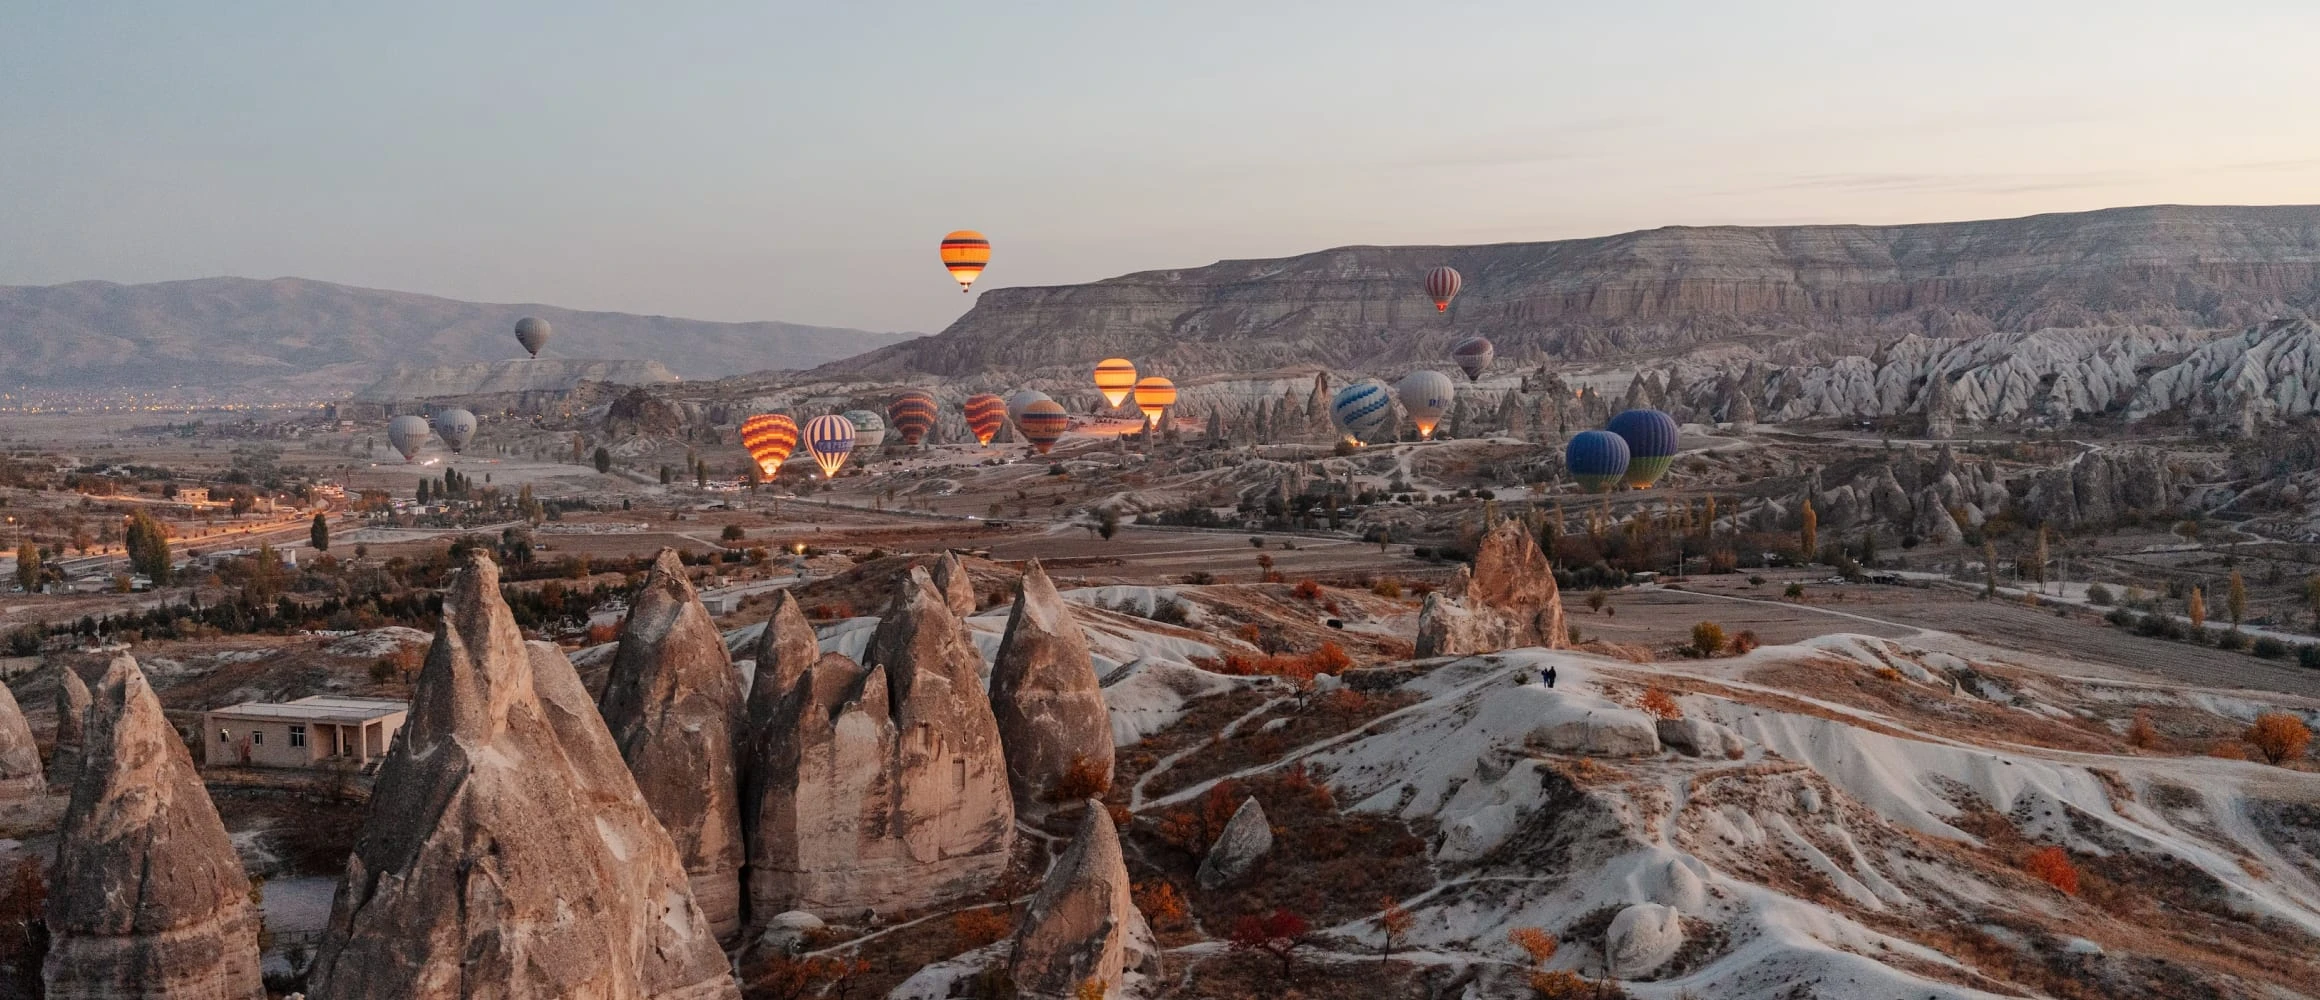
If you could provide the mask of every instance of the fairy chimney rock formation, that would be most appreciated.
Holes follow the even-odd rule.
[[[0,803],[19,801],[46,792],[46,783],[37,746],[27,721],[13,695],[4,684],[0,684]]]
[[[931,583],[944,598],[953,613],[963,618],[973,616],[978,609],[979,603],[970,575],[956,554],[946,551],[934,561],[931,571]]]
[[[1141,961],[1137,952],[1150,950],[1135,940],[1143,929],[1141,917],[1134,908],[1123,853],[1113,821],[1101,803],[1089,799],[1076,835],[1034,896],[1016,932],[1011,951],[1010,974],[1018,995],[1026,1000],[1077,1000],[1084,983],[1097,983],[1104,997],[1119,997],[1126,971]]]
[[[61,662],[56,667],[58,678],[55,698],[56,736],[46,777],[52,787],[69,790],[74,784],[85,757],[85,719],[91,700],[89,689],[75,670]]]
[[[1250,795],[1238,808],[1204,859],[1196,875],[1197,884],[1204,889],[1216,889],[1247,875],[1270,851],[1274,842],[1268,818],[1255,798]]]
[[[47,997],[63,1000],[151,997],[175,1000],[262,999],[257,920],[249,901],[250,886],[235,849],[184,745],[133,659],[116,657],[96,689],[87,718],[87,753],[58,833],[58,849],[45,918],[52,938],[43,970]]]
[[[755,668],[747,699],[747,713],[754,728],[761,709],[770,711],[820,655],[818,637],[793,594],[785,588],[777,593],[773,610],[754,647]]]
[[[1018,595],[992,669],[989,692],[1004,752],[1012,795],[1019,814],[1045,814],[1068,776],[1079,771],[1082,787],[1068,791],[1077,795],[1098,794],[1109,785],[1115,764],[1108,711],[1081,627],[1038,563],[1033,561],[1021,578]]]
[[[837,653],[821,655],[752,726],[761,734],[749,762],[750,785],[745,797],[751,912],[769,914],[798,909],[824,915],[922,908],[981,893],[1003,877],[1014,842],[1014,808],[995,718],[982,688],[981,660],[961,621],[923,568],[911,570],[870,642],[862,666]]]
[[[629,612],[598,708],[649,807],[676,845],[698,905],[718,938],[730,940],[740,933],[743,850],[736,761],[744,731],[743,696],[720,630],[699,600],[674,549],[662,549]]]
[[[333,1000],[400,1000],[600,998],[607,1000],[728,1000],[739,995],[714,932],[692,897],[680,852],[651,811],[569,660],[551,644],[525,642],[500,594],[498,567],[480,551],[469,553],[445,601],[443,620],[414,690],[408,721],[380,771],[368,816],[319,947],[309,992]]]
[[[1419,658],[1472,654],[1524,647],[1560,648],[1568,643],[1563,607],[1549,561],[1523,523],[1509,518],[1497,524],[1480,541],[1471,572],[1462,571],[1449,588],[1428,596],[1420,611],[1415,656]]]

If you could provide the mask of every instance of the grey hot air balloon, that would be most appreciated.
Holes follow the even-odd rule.
[[[388,426],[388,436],[392,447],[402,455],[407,462],[412,461],[430,435],[430,428],[427,420],[417,416],[400,416],[391,421]]]
[[[460,454],[477,429],[477,418],[470,411],[463,409],[447,409],[436,414],[433,425],[434,432],[441,438],[454,454]]]
[[[1019,424],[1024,410],[1034,402],[1051,398],[1047,394],[1038,390],[1025,388],[1021,389],[1007,397],[1006,404],[1009,419]]]
[[[880,448],[888,430],[888,423],[882,415],[869,410],[851,410],[842,414],[855,425],[854,452],[868,458]]]
[[[535,359],[552,334],[550,326],[546,321],[533,317],[525,317],[518,320],[514,327],[515,335],[519,342],[529,353]]]

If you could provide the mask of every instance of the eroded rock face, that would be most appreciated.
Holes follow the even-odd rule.
[[[1043,815],[1052,804],[1061,783],[1076,770],[1108,787],[1114,769],[1114,752],[1109,715],[1082,629],[1036,560],[1024,572],[1006,632],[992,668],[989,693],[1006,760],[1011,791],[1019,814]]]
[[[44,793],[46,786],[37,746],[29,726],[16,700],[4,684],[0,684],[0,802],[15,801]]]
[[[55,698],[56,736],[46,776],[50,786],[69,790],[75,782],[85,757],[85,718],[92,701],[89,689],[75,670],[60,662],[55,668],[58,675]]]
[[[1446,591],[1429,594],[1419,613],[1416,658],[1471,654],[1523,647],[1560,648],[1568,644],[1562,604],[1549,561],[1523,523],[1512,519],[1499,522],[1480,541],[1471,573],[1462,573]]]
[[[1680,915],[1674,908],[1656,903],[1641,903],[1628,906],[1615,916],[1606,934],[1604,951],[1609,969],[1614,978],[1631,979],[1647,975],[1662,966],[1680,950],[1685,940]]]
[[[525,642],[499,592],[497,567],[481,552],[469,554],[446,600],[442,624],[416,686],[409,720],[382,767],[366,824],[336,898],[315,966],[312,993],[332,1000],[484,998],[518,1000],[581,997],[633,1000],[739,997],[709,922],[692,898],[679,850],[651,811],[569,661],[551,645]]]
[[[1142,922],[1132,902],[1130,883],[1116,829],[1102,803],[1087,799],[1082,820],[1071,845],[1049,873],[1021,920],[1013,945],[1010,972],[1019,996],[1029,1000],[1076,1000],[1084,983],[1096,983],[1106,998],[1119,996],[1125,973],[1134,963],[1132,938]]]
[[[779,703],[796,681],[820,657],[817,635],[793,595],[785,588],[778,593],[772,613],[754,648],[756,668],[748,699],[748,713],[754,721],[761,703],[767,711]]]
[[[943,595],[952,612],[962,618],[972,616],[978,609],[979,603],[970,575],[956,555],[946,551],[935,560],[931,569],[931,581],[936,590]]]
[[[46,918],[52,939],[43,970],[48,997],[63,1000],[262,998],[256,920],[249,904],[249,880],[188,752],[133,659],[119,657],[100,681],[87,717],[87,755],[62,822]]]
[[[1271,851],[1274,841],[1268,818],[1255,798],[1251,796],[1244,800],[1205,857],[1196,877],[1198,885],[1204,889],[1215,889],[1229,884],[1250,872]]]
[[[662,550],[632,604],[598,708],[651,810],[675,843],[699,906],[717,937],[730,941],[741,931],[741,884],[744,855],[740,817],[737,758],[744,735],[743,697],[720,630],[699,600],[674,549]]]

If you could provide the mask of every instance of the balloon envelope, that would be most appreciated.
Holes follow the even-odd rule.
[[[1655,409],[1635,409],[1620,413],[1607,424],[1607,430],[1623,439],[1628,447],[1631,458],[1624,480],[1629,486],[1647,489],[1667,472],[1677,449],[1677,425],[1668,415]]]
[[[1138,377],[1136,369],[1132,362],[1123,358],[1108,358],[1098,364],[1093,375],[1095,384],[1110,406],[1116,408],[1126,399],[1137,383]]]
[[[1422,437],[1430,438],[1442,415],[1449,410],[1454,401],[1455,385],[1449,377],[1439,372],[1428,370],[1418,370],[1405,375],[1396,386],[1396,394],[1404,410],[1419,430]]]
[[[407,462],[413,460],[431,433],[428,420],[417,416],[401,416],[391,421],[388,426],[388,436],[392,447],[402,455]]]
[[[877,451],[887,435],[888,425],[886,419],[878,413],[865,410],[854,410],[843,414],[855,427],[854,449],[867,454]]]
[[[940,251],[942,261],[963,292],[967,291],[989,262],[991,254],[990,242],[980,233],[969,229],[948,233],[941,242]]]
[[[845,463],[855,444],[855,428],[853,422],[844,416],[835,414],[826,414],[810,420],[802,431],[807,450],[826,477],[833,477]]]
[[[468,410],[455,408],[438,412],[434,417],[433,428],[436,435],[441,438],[454,454],[460,454],[477,429],[477,417]]]
[[[785,414],[760,414],[748,418],[740,428],[742,442],[766,477],[778,476],[782,464],[795,449],[800,431],[793,419]]]
[[[1471,382],[1476,380],[1481,372],[1489,366],[1495,357],[1495,347],[1488,339],[1479,336],[1463,339],[1453,346],[1451,356]]]
[[[531,357],[536,358],[552,334],[550,326],[546,321],[533,317],[523,317],[516,322],[514,331],[520,345],[528,351]]]
[[[902,438],[905,445],[916,447],[934,426],[937,415],[937,402],[931,394],[916,390],[902,393],[888,408],[887,422]]]
[[[1064,408],[1053,399],[1036,401],[1027,407],[1019,423],[1026,440],[1037,453],[1044,455],[1057,443],[1069,427],[1070,420]]]
[[[1462,287],[1462,277],[1455,269],[1444,266],[1435,268],[1426,275],[1425,288],[1427,294],[1437,306],[1438,312],[1446,311],[1447,306]]]
[[[1140,380],[1134,384],[1134,394],[1138,408],[1145,418],[1148,428],[1156,427],[1167,409],[1176,403],[1179,394],[1172,381],[1164,377],[1152,376]]]
[[[1626,440],[1613,433],[1602,430],[1586,430],[1573,435],[1566,447],[1566,467],[1581,489],[1590,493],[1608,492],[1622,480],[1630,465],[1630,453]]]
[[[1026,407],[1036,401],[1051,398],[1043,392],[1031,389],[1021,389],[1006,398],[1006,412],[1009,420],[1020,425],[1020,419]]]
[[[968,427],[980,444],[987,446],[996,435],[1007,419],[1007,408],[1005,400],[994,394],[985,393],[973,396],[966,400],[964,407]]]
[[[1369,377],[1350,384],[1338,390],[1331,399],[1330,414],[1333,425],[1348,439],[1357,443],[1367,443],[1386,428],[1391,418],[1391,396],[1384,383]]]

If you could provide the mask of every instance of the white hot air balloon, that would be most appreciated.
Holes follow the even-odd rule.
[[[413,461],[431,433],[428,421],[420,416],[400,416],[389,422],[387,431],[391,446],[402,455],[406,462]]]
[[[880,448],[888,432],[888,423],[883,415],[867,410],[852,410],[842,414],[855,425],[853,452],[867,456]]]
[[[526,349],[531,357],[536,359],[552,334],[551,326],[545,321],[532,316],[520,318],[513,329],[520,345]]]
[[[436,435],[441,438],[454,454],[460,454],[477,429],[477,417],[466,409],[453,408],[436,413],[433,423],[433,429]]]
[[[1396,395],[1403,409],[1419,430],[1422,438],[1430,438],[1441,418],[1453,405],[1456,386],[1446,374],[1430,370],[1418,370],[1405,375],[1396,385]]]

